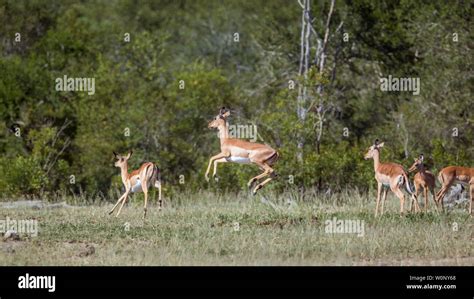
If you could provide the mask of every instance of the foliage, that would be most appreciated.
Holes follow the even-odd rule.
[[[276,166],[279,178],[267,187],[271,190],[301,190],[315,186],[321,191],[341,191],[351,187],[366,191],[374,186],[372,162],[362,160],[365,149],[377,138],[387,142],[380,158],[408,165],[422,151],[435,171],[451,164],[472,166],[474,126],[472,107],[472,34],[470,28],[470,6],[468,2],[420,1],[337,1],[331,23],[325,72],[321,75],[313,65],[305,83],[298,75],[301,9],[296,1],[147,1],[137,3],[131,0],[103,1],[5,1],[0,2],[0,134],[0,195],[25,195],[44,196],[54,192],[104,194],[121,187],[117,169],[112,164],[112,152],[134,151],[131,168],[145,161],[155,161],[161,169],[167,194],[185,190],[207,189],[218,192],[246,190],[247,181],[259,172],[258,167],[232,164],[218,165],[219,182],[206,183],[204,174],[209,158],[220,151],[216,132],[207,129],[207,124],[222,105],[232,108],[231,124],[254,124],[258,127],[259,140],[277,149],[282,155]],[[297,88],[301,82],[308,86],[311,101],[319,102],[316,85],[325,85],[321,100],[329,107],[322,121],[312,108],[304,124],[298,121],[296,113]],[[379,78],[390,75],[397,77],[420,77],[421,95],[404,92],[387,93],[380,90]],[[62,76],[95,78],[95,94],[55,91],[55,79]],[[313,26],[318,35],[323,36],[329,5],[329,1],[312,1]],[[305,138],[304,157],[302,164],[296,160],[296,138],[299,134]],[[317,146],[316,133],[320,120],[323,128],[321,142]],[[296,89],[289,89],[289,80],[296,82]],[[16,32],[21,33],[21,42],[14,41]],[[124,40],[126,32],[130,34],[130,43]],[[343,33],[348,33],[349,41],[343,41]],[[311,58],[316,54],[316,48],[311,48]],[[459,41],[452,40],[455,32]]]

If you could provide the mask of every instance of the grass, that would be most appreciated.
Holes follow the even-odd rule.
[[[19,241],[0,241],[0,265],[7,265],[474,265],[474,222],[465,209],[457,209],[439,214],[432,210],[427,213],[409,214],[401,217],[398,213],[399,203],[393,195],[388,195],[384,217],[374,218],[373,213],[375,206],[374,196],[362,196],[355,193],[345,193],[324,197],[313,194],[300,195],[294,193],[274,194],[264,191],[256,196],[228,194],[220,195],[206,192],[176,195],[173,199],[165,199],[165,209],[159,213],[156,204],[150,207],[146,222],[142,221],[142,202],[138,196],[125,206],[118,218],[108,215],[107,211],[112,207],[112,203],[66,207],[50,209],[12,208],[0,210],[0,219],[34,219],[38,221],[39,233],[36,237],[21,235]],[[355,234],[330,234],[325,232],[325,221],[334,218],[345,220],[363,220],[365,229],[364,236],[359,237]]]

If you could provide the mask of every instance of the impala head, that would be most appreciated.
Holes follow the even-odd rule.
[[[218,115],[214,117],[214,119],[208,123],[208,128],[217,128],[223,125],[225,125],[226,121],[226,118],[230,115],[230,111],[224,107],[223,106],[220,110]]]
[[[117,161],[115,161],[115,167],[119,167],[120,168],[126,165],[128,160],[131,156],[133,152],[134,151],[131,151],[126,155],[125,156],[119,155],[115,152],[113,152],[115,157],[116,160],[117,158]]]
[[[380,148],[384,146],[384,142],[381,143],[380,144],[378,139],[376,139],[373,145],[369,147],[367,152],[363,158],[367,160],[373,158],[375,152],[378,151],[379,151]]]
[[[414,164],[410,167],[408,171],[411,172],[412,172],[418,169],[419,171],[423,164],[424,158],[423,154],[420,154],[419,157],[414,159]]]

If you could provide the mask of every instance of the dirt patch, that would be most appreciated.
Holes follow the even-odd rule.
[[[3,252],[8,254],[12,254],[16,252],[18,248],[19,248],[24,245],[25,242],[24,241],[8,239],[9,240],[0,241],[0,252]]]
[[[95,253],[95,247],[93,245],[87,244],[83,250],[79,252],[78,256],[80,257],[84,257],[92,255]]]
[[[67,250],[67,251],[72,253],[72,256],[83,257],[87,257],[95,254],[96,252],[96,248],[98,244],[87,243],[74,241],[70,241],[68,242],[64,242],[63,245]]]

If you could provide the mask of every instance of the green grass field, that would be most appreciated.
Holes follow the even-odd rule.
[[[231,194],[220,196],[208,192],[175,195],[171,200],[165,197],[165,209],[158,213],[156,202],[150,206],[146,222],[142,222],[142,199],[138,196],[125,206],[119,218],[106,214],[113,204],[72,205],[68,207],[34,209],[22,207],[0,209],[0,219],[37,219],[39,232],[37,237],[20,235],[20,240],[0,240],[0,265],[7,265],[474,265],[474,222],[465,209],[456,209],[441,214],[435,213],[433,205],[428,213],[410,214],[400,217],[398,200],[392,195],[388,197],[384,216],[376,219],[373,215],[375,204],[374,194],[360,196],[355,193],[341,194],[325,197],[307,194],[303,198],[297,194],[286,193],[277,195],[265,191],[254,197],[245,194],[239,196]],[[325,231],[325,221],[334,218],[345,220],[364,220],[364,235],[360,237],[355,234],[332,234]]]

